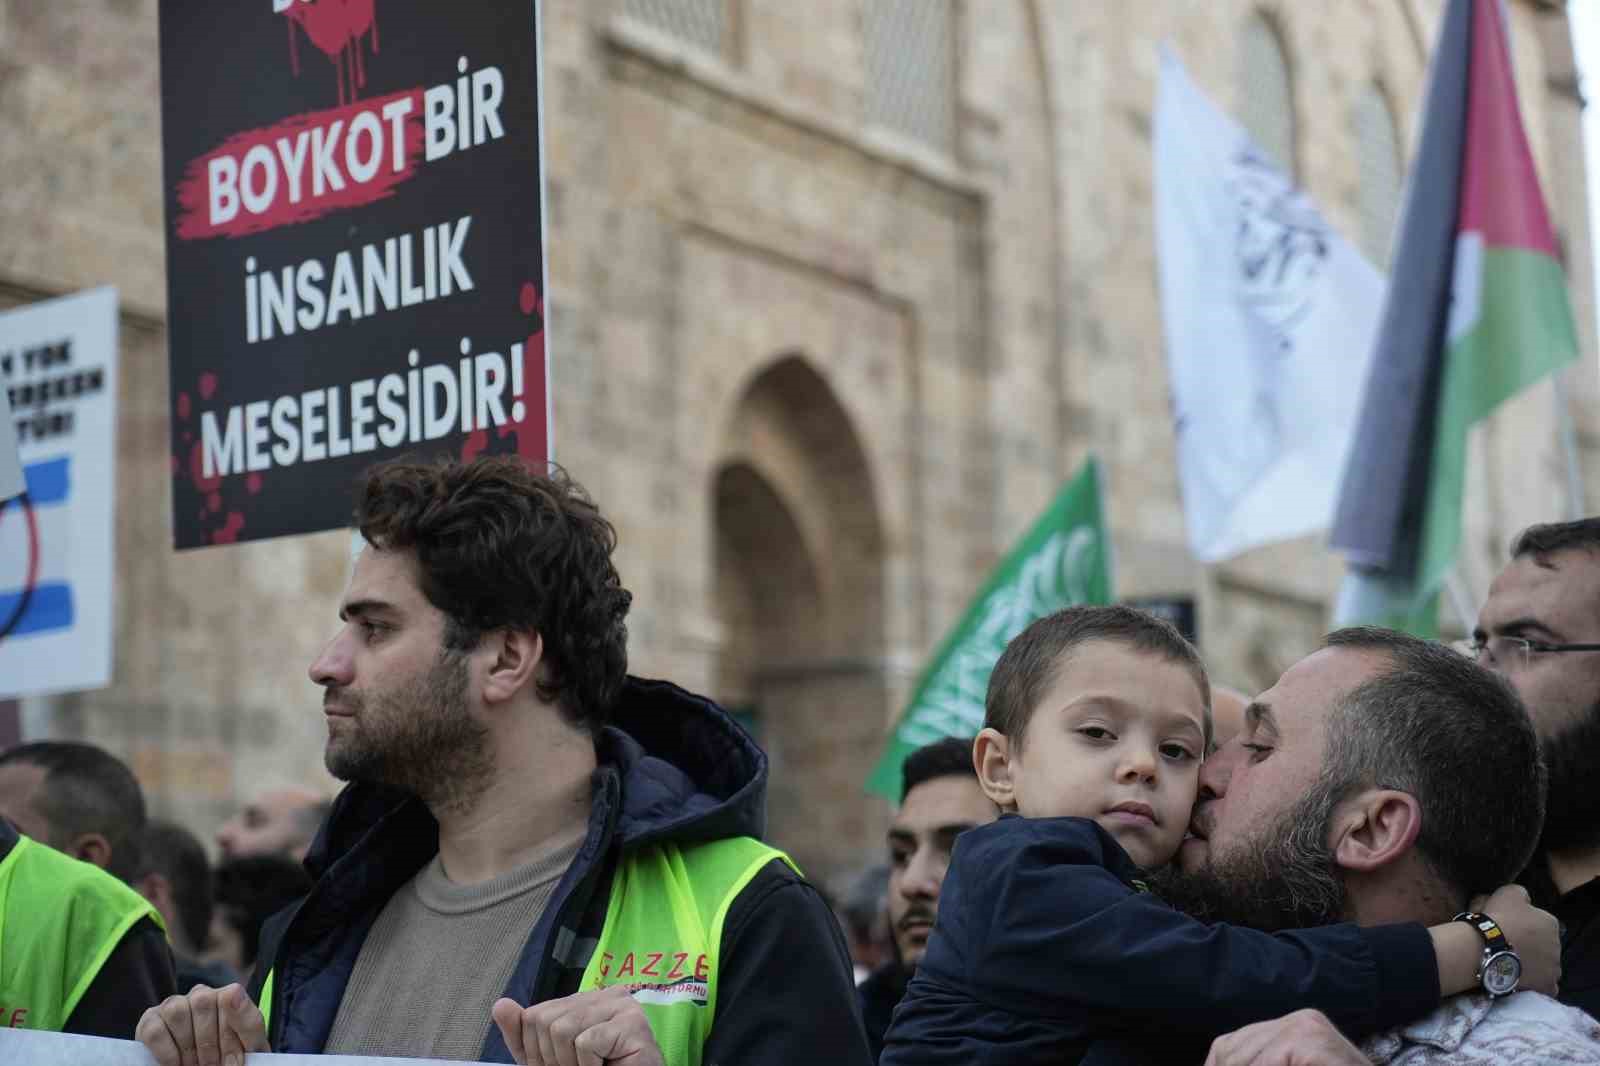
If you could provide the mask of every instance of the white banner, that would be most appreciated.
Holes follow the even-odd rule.
[[[1161,295],[1186,522],[1191,550],[1200,561],[1216,562],[1258,545],[1320,531],[1329,525],[1353,435],[1382,306],[1385,279],[1324,220],[1314,204],[1270,163],[1242,127],[1212,105],[1190,78],[1176,55],[1163,47],[1155,127],[1155,196]]]
[[[155,1066],[155,1060],[142,1044],[128,1041],[18,1029],[0,1029],[0,1064],[7,1066]],[[305,1055],[266,1053],[252,1053],[245,1056],[245,1066],[407,1066],[447,1066],[445,1060],[331,1055]],[[448,1066],[462,1066],[458,1061]]]
[[[0,381],[9,395],[11,413],[4,429],[15,428],[26,493],[0,504],[0,697],[103,687],[111,680],[114,619],[114,524],[116,484],[117,302],[115,289],[101,288],[0,313]]]

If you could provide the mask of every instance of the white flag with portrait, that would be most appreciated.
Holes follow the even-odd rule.
[[[1155,199],[1161,298],[1188,543],[1197,559],[1212,563],[1269,542],[1310,534],[1329,527],[1354,432],[1383,302],[1384,277],[1328,224],[1312,202],[1269,161],[1241,126],[1216,108],[1192,82],[1177,55],[1163,47],[1155,127]]]

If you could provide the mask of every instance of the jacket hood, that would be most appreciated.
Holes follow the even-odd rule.
[[[764,837],[768,758],[749,735],[717,704],[666,681],[626,678],[610,723],[597,738],[596,802],[610,793],[608,778],[620,785],[621,806],[616,819],[615,837],[625,849],[667,840],[685,843],[737,836]],[[423,803],[413,795],[385,785],[354,783],[342,790],[304,863],[317,878],[370,837],[381,837],[386,860],[417,868],[437,851],[437,824]]]
[[[614,766],[620,775],[623,803],[616,831],[625,848],[668,839],[684,843],[737,836],[764,837],[768,757],[722,708],[669,682],[628,677],[611,723],[602,733],[597,746],[600,766]]]

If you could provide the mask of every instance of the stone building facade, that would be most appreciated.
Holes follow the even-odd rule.
[[[1105,461],[1121,595],[1194,595],[1202,646],[1217,677],[1247,689],[1264,687],[1324,631],[1341,564],[1314,540],[1286,543],[1206,568],[1187,555],[1168,408],[1153,235],[1151,130],[1159,42],[1172,42],[1201,86],[1249,125],[1343,231],[1384,262],[1440,0],[1147,0],[606,0],[546,0],[543,27],[552,354],[558,458],[594,493],[620,529],[619,567],[634,593],[632,667],[712,694],[744,712],[773,757],[772,835],[818,873],[836,872],[878,845],[889,810],[860,787],[924,659],[1000,556],[1090,451]],[[25,735],[88,737],[127,757],[148,784],[154,807],[208,832],[242,797],[275,778],[324,783],[317,695],[304,670],[333,628],[351,540],[344,532],[174,554],[170,547],[164,322],[206,310],[164,305],[155,0],[0,0],[0,305],[112,282],[123,303],[116,679],[105,691],[23,701]],[[1509,9],[1523,113],[1565,251],[1584,355],[1560,394],[1547,382],[1506,407],[1473,442],[1461,600],[1470,614],[1519,526],[1569,513],[1566,411],[1588,500],[1600,500],[1600,382],[1596,382],[1592,260],[1573,57],[1562,5],[1518,0]]]

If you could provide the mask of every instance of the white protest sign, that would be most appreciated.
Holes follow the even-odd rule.
[[[112,670],[115,490],[116,486],[117,302],[115,289],[101,288],[0,313],[0,387],[9,394],[11,412],[3,431],[14,429],[26,493],[0,503],[0,698],[106,686]]]
[[[144,1046],[136,1042],[20,1029],[0,1029],[0,1062],[10,1066],[156,1066],[155,1060]],[[399,1066],[447,1066],[444,1060],[432,1059],[386,1058],[360,1056],[253,1053],[245,1056],[245,1066]],[[462,1066],[458,1061],[448,1066]]]

